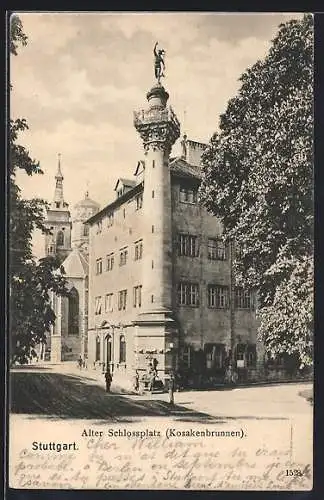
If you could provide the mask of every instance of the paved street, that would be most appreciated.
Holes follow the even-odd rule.
[[[23,367],[13,371],[11,377],[11,390],[12,412],[20,414],[46,415],[52,418],[102,418],[116,420],[132,417],[167,416],[176,418],[180,415],[203,421],[215,418],[236,419],[258,419],[262,418],[275,419],[291,418],[295,416],[310,416],[312,409],[310,403],[298,393],[311,389],[311,383],[303,383],[263,386],[206,391],[184,391],[175,393],[175,407],[172,411],[168,404],[168,394],[140,395],[125,394],[115,386],[111,394],[105,393],[103,377],[91,370],[82,372],[76,370],[72,373],[67,373],[67,367],[55,366],[49,367]]]
[[[186,391],[175,393],[175,406],[169,407],[168,394],[138,395],[123,392],[114,384],[112,393],[106,394],[102,374],[89,370],[79,371],[76,366],[55,366],[20,367],[11,372],[10,459],[12,483],[14,487],[59,488],[76,488],[85,487],[98,489],[117,488],[153,489],[157,488],[188,487],[187,474],[191,476],[190,488],[199,489],[211,480],[215,489],[222,489],[225,483],[231,489],[270,487],[293,490],[298,479],[298,488],[307,489],[311,488],[312,437],[312,405],[299,393],[311,390],[311,384],[289,384],[205,391]],[[77,451],[71,455],[70,471],[62,476],[60,468],[65,455],[51,452],[32,451],[34,443],[72,443]],[[182,437],[181,431],[206,431],[239,432],[240,438],[227,438]],[[309,472],[292,479],[285,476],[287,459],[295,469]],[[158,438],[125,438],[123,433],[144,432],[157,433]],[[170,427],[181,436],[167,438]],[[48,469],[41,468],[45,459]],[[33,470],[39,467],[38,475]],[[117,435],[107,435],[111,431]],[[81,477],[79,471],[85,471]],[[155,471],[164,471],[161,475]]]

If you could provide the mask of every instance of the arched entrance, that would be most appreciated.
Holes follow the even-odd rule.
[[[108,333],[105,337],[105,351],[106,353],[105,366],[110,368],[110,371],[113,371],[114,366],[112,356],[112,336],[109,334]]]

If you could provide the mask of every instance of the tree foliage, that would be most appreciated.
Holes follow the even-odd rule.
[[[219,132],[213,136],[203,156],[203,170],[204,176],[200,191],[200,196],[207,209],[220,218],[223,224],[225,237],[235,241],[240,250],[240,259],[235,259],[236,280],[245,286],[258,289],[259,295],[258,315],[260,320],[259,332],[269,352],[274,355],[286,352],[297,354],[302,363],[310,364],[311,354],[312,324],[313,206],[312,194],[313,184],[313,16],[305,15],[302,20],[292,20],[279,26],[279,30],[265,59],[257,62],[240,77],[241,86],[236,97],[229,101],[226,111],[220,118]]]
[[[55,320],[55,315],[50,306],[50,292],[53,291],[59,294],[66,294],[65,281],[62,273],[57,272],[59,264],[58,259],[51,257],[47,257],[36,262],[32,249],[32,239],[34,230],[39,229],[45,232],[48,231],[44,225],[44,210],[47,205],[43,200],[39,199],[26,200],[22,198],[20,189],[16,182],[16,172],[20,169],[24,170],[27,175],[39,174],[43,173],[38,162],[32,159],[27,149],[17,143],[20,133],[29,128],[25,119],[10,120],[9,127],[9,164],[8,168],[10,192],[9,242],[9,275],[10,297],[9,305],[10,311],[10,355],[12,362],[26,363],[36,354],[35,349],[36,345],[46,341],[46,334]],[[19,44],[26,45],[27,38],[23,31],[22,23],[17,16],[13,16],[11,22],[10,53],[16,56]]]

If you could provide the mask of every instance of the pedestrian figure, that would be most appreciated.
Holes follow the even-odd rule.
[[[110,392],[110,389],[112,381],[112,376],[110,372],[109,367],[105,373],[106,390],[106,392]]]
[[[139,390],[139,375],[138,370],[136,370],[135,375],[135,381],[134,388],[137,393]]]
[[[78,360],[78,364],[80,371],[82,368],[83,364],[83,360],[81,354],[80,355]]]
[[[154,388],[155,379],[156,377],[155,372],[153,369],[150,374],[150,378],[149,387],[150,392],[152,392]]]
[[[153,390],[155,379],[155,371],[152,363],[150,361],[148,368],[147,378],[148,382],[148,389],[151,393]]]
[[[169,404],[172,406],[174,406],[174,398],[175,384],[175,380],[174,375],[175,374],[171,373],[169,381]]]

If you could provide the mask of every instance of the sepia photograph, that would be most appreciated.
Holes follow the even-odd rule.
[[[8,467],[10,488],[52,490],[227,490],[310,491],[313,486],[313,265],[314,183],[313,162],[314,34],[312,13],[112,12],[16,12],[8,19],[8,178],[9,322],[7,331],[9,350]]]

